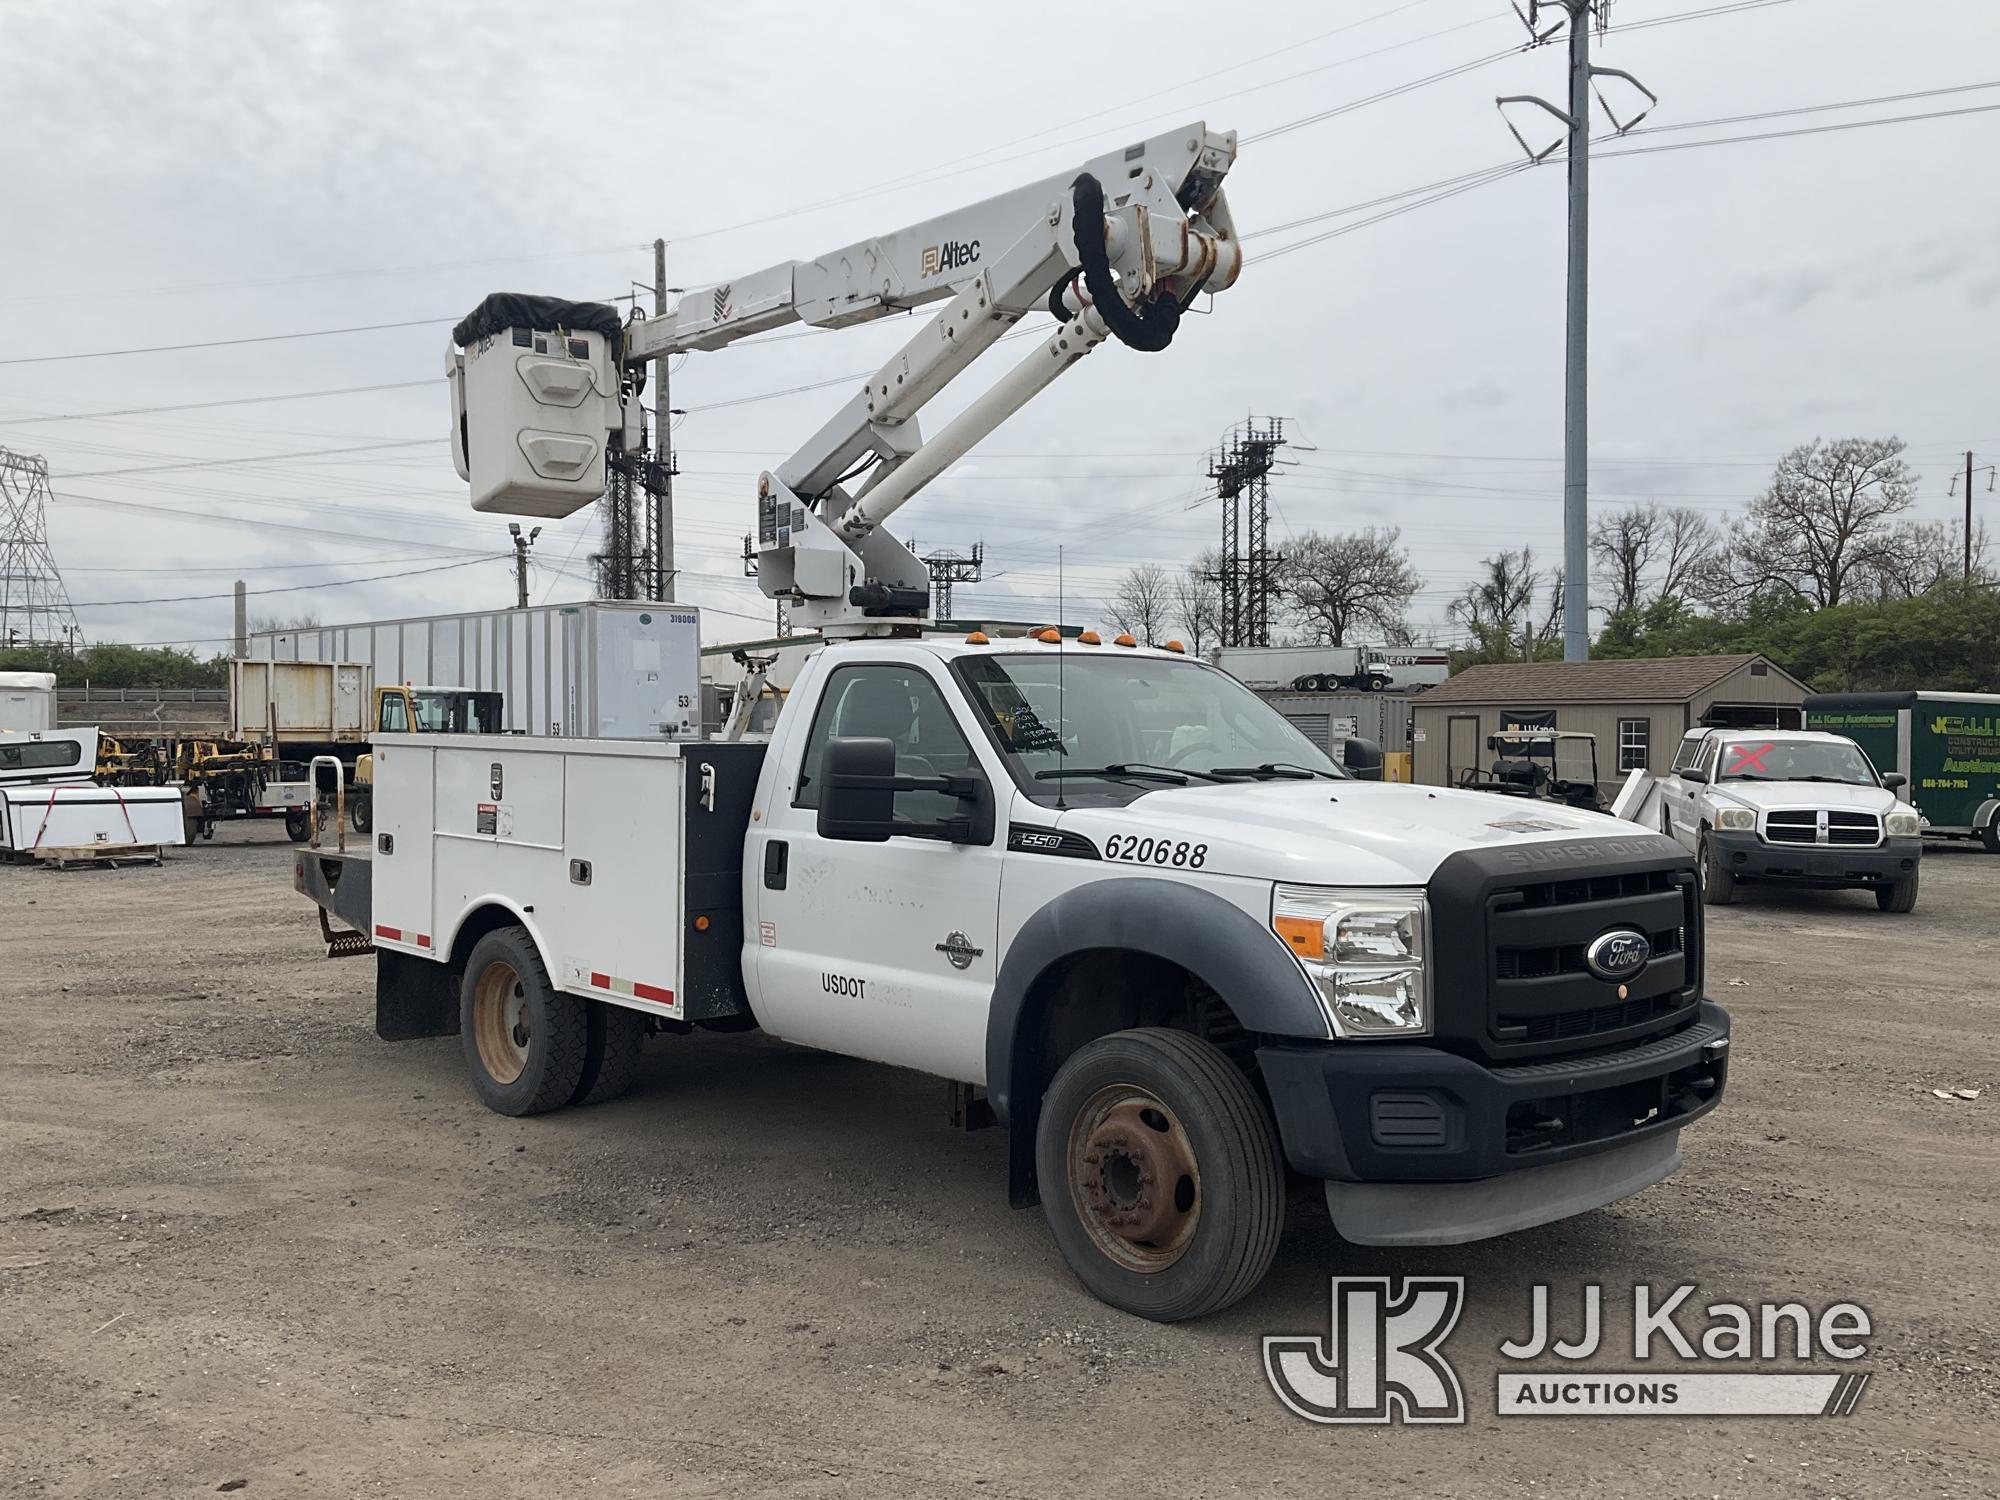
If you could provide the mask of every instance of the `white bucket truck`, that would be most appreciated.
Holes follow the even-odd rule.
[[[367,851],[301,850],[296,883],[375,947],[378,1031],[387,1038],[458,1033],[476,1092],[493,1109],[519,1115],[607,1098],[627,1086],[648,1032],[757,1026],[783,1040],[936,1074],[1009,1133],[1011,1201],[1042,1205],[1062,1255],[1096,1296],[1151,1319],[1185,1319],[1226,1305],[1258,1284],[1280,1239],[1289,1171],[1314,1184],[1344,1236],[1374,1245],[1458,1243],[1583,1212],[1643,1189],[1677,1167],[1679,1131],[1717,1104],[1726,1083],[1729,1016],[1703,996],[1701,908],[1691,859],[1671,840],[1592,813],[1352,778],[1238,681],[1179,652],[1083,637],[924,639],[925,574],[881,522],[1031,395],[1105,338],[1157,350],[1194,294],[1231,285],[1239,254],[1221,188],[1236,142],[1199,124],[1112,153],[1075,173],[826,257],[686,294],[676,315],[605,334],[557,305],[510,300],[495,316],[523,319],[528,341],[476,314],[459,332],[494,351],[584,348],[611,464],[634,438],[632,406],[601,395],[607,369],[629,389],[637,364],[797,321],[832,327],[939,300],[945,307],[791,460],[759,481],[758,581],[828,639],[797,679],[767,744],[378,736],[374,835]],[[1008,327],[1053,312],[1048,338],[927,442],[915,412]],[[466,382],[456,415],[475,455],[490,421],[554,431],[531,407],[561,382],[505,384],[489,409]],[[524,508],[546,515],[565,478],[524,477]],[[511,504],[505,473],[481,497],[489,510]]]

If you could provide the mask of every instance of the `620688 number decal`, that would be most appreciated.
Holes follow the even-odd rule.
[[[1121,835],[1113,835],[1106,840],[1104,850],[1106,859],[1166,867],[1200,869],[1205,865],[1209,845],[1205,843],[1192,843],[1164,837]]]

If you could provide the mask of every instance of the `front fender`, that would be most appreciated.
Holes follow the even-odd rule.
[[[1224,1000],[1247,1031],[1327,1040],[1332,1033],[1318,996],[1290,953],[1266,926],[1210,890],[1162,879],[1119,876],[1078,887],[1058,896],[1031,916],[1011,943],[998,973],[986,1039],[987,1091],[990,1104],[1010,1133],[1010,1196],[1017,1206],[1034,1203],[1033,1141],[1044,1091],[1053,1069],[1036,1040],[1042,1033],[1032,1012],[1039,981],[1059,963],[1085,952],[1117,949],[1167,960],[1195,975]]]

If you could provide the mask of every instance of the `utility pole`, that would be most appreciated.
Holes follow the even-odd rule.
[[[233,586],[233,654],[240,659],[248,656],[248,618],[247,591],[245,581],[238,579]]]
[[[1989,464],[1975,470],[1973,450],[1966,450],[1963,478],[1965,486],[1963,532],[1963,579],[1969,583],[1973,575],[1973,516],[1972,495],[1975,472],[1986,472],[1989,477],[1988,493],[1994,492],[1996,478],[2000,478],[2000,466]],[[1954,475],[1948,494],[1955,494],[1960,476]]]
[[[529,552],[539,535],[542,528],[538,525],[524,536],[518,522],[510,522],[508,528],[513,544],[515,556],[516,592],[516,608],[525,610],[529,606],[528,561]]]
[[[665,358],[655,361],[654,421],[658,471],[655,485],[648,486],[650,505],[657,507],[652,565],[654,573],[652,596],[668,603],[676,599],[676,572],[672,480],[675,469],[671,439],[670,360]],[[668,291],[666,280],[666,241],[657,237],[654,244],[654,316],[664,316]]]
[[[1532,161],[1541,162],[1560,145],[1567,145],[1568,214],[1564,464],[1564,660],[1581,661],[1589,657],[1588,576],[1588,305],[1590,97],[1595,76],[1610,76],[1626,80],[1647,96],[1648,108],[1621,123],[1605,103],[1606,112],[1619,135],[1635,126],[1658,100],[1643,84],[1622,70],[1593,66],[1589,59],[1590,22],[1603,25],[1611,0],[1529,0],[1525,21],[1534,45],[1546,42],[1560,26],[1536,32],[1541,9],[1558,9],[1567,16],[1569,90],[1566,111],[1536,96],[1504,96],[1496,100],[1504,116],[1507,103],[1530,103],[1554,116],[1565,126],[1565,137],[1537,153],[1508,119],[1508,127]]]

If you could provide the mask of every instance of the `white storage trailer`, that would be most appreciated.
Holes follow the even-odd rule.
[[[56,674],[44,672],[0,671],[0,732],[47,731],[57,727]]]
[[[590,601],[575,603],[252,633],[246,655],[260,661],[352,663],[371,671],[373,684],[405,683],[501,692],[507,731],[531,735],[635,739],[686,739],[700,734],[699,613],[692,607],[654,602]]]

